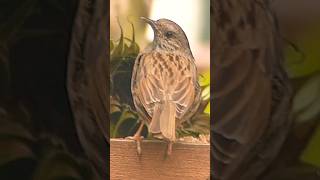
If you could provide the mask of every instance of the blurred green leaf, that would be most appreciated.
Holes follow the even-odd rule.
[[[320,26],[313,26],[306,30],[306,32],[300,37],[295,42],[295,43],[301,50],[304,55],[304,57],[293,49],[292,47],[288,47],[285,51],[287,59],[287,67],[289,75],[292,78],[296,78],[306,76],[311,74],[317,71],[320,71],[320,59],[319,42],[320,36],[319,32],[320,30]]]
[[[120,126],[126,122],[126,121],[137,120],[137,118],[136,114],[133,113],[127,106],[123,106],[121,114],[114,128],[112,135],[112,137],[119,137],[119,130]]]
[[[311,164],[320,168],[320,152],[319,154],[320,146],[320,126],[318,123],[318,126],[315,131],[306,148],[302,154],[301,158],[300,158],[303,162]]]
[[[133,23],[128,20],[130,23],[132,27],[132,40],[129,48],[127,53],[130,55],[135,56],[137,56],[140,50],[139,51],[139,47],[136,42],[135,37],[135,29]]]
[[[210,98],[210,85],[206,85],[208,86],[204,86],[204,88],[202,90],[202,95],[201,95],[203,100],[206,100]]]
[[[112,40],[110,40],[110,52],[112,52],[114,48],[114,44]]]
[[[120,36],[119,42],[113,51],[111,55],[111,61],[113,60],[117,60],[114,58],[118,57],[121,57],[122,53],[123,55],[124,45],[124,39],[122,25],[121,27],[120,23],[118,18],[118,24],[120,28],[121,33]]]
[[[199,132],[203,134],[208,134],[210,131],[210,115],[206,114],[202,113],[204,114],[199,114],[194,117],[194,122],[192,124],[192,129],[194,129],[194,131]]]
[[[296,121],[299,122],[304,122],[310,120],[311,120],[320,114],[320,74],[317,74],[309,79],[298,91],[295,96],[293,102],[293,107],[292,111],[293,113],[296,117]]]
[[[110,98],[110,113],[112,114],[116,112],[120,112],[121,110],[121,105],[112,95]]]
[[[206,72],[200,75],[198,79],[200,86],[205,86],[210,85],[210,71],[206,71]]]
[[[210,114],[210,104],[209,102],[204,111],[204,113],[211,115]]]
[[[315,120],[315,118],[319,117],[320,113],[320,97],[316,98],[314,102],[303,112],[298,115],[297,114],[296,120],[297,118],[297,122],[304,122],[310,120]]]
[[[210,97],[210,71],[208,71],[203,74],[204,75],[199,76],[199,80],[198,80],[200,85],[202,88],[202,101],[205,101],[209,99]],[[208,102],[204,110],[204,113],[209,114],[210,114],[210,102]]]
[[[129,47],[125,42],[124,44],[124,51],[123,52],[124,56],[127,56],[128,55]]]
[[[210,132],[210,115],[209,115],[205,113],[199,113],[192,117],[191,120],[187,121],[183,124],[183,126],[178,129],[177,130],[178,134],[180,137],[185,136],[192,136],[197,137],[201,134],[209,134]]]
[[[313,103],[315,98],[318,97],[320,88],[320,75],[313,77],[306,82],[299,90],[296,94],[294,100],[293,112],[297,112],[300,110],[305,108],[311,104]]]

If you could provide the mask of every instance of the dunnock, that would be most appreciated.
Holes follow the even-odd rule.
[[[137,141],[137,150],[139,155],[141,152],[141,134],[144,124],[147,124],[149,132],[155,137],[168,141],[168,145],[167,154],[171,154],[173,142],[176,140],[176,127],[193,115],[197,109],[200,103],[201,90],[197,80],[197,70],[187,37],[181,27],[174,22],[167,19],[160,19],[156,21],[142,17],[141,19],[150,25],[154,32],[154,39],[152,43],[137,56],[133,69],[131,89],[135,106],[139,116],[142,122],[137,132],[132,138]]]

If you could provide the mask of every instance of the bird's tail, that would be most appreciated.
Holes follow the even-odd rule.
[[[165,139],[167,139],[170,141],[175,141],[176,137],[175,138],[176,110],[175,105],[176,104],[171,101],[165,101],[164,103],[160,103],[156,105],[154,111],[151,123],[150,122],[149,131],[152,133],[161,133]]]

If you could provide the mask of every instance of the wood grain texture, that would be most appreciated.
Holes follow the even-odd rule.
[[[144,140],[142,143],[142,152],[141,156],[138,156],[136,150],[136,144],[134,141],[122,139],[111,139],[110,154],[110,175],[111,180],[147,180],[151,179],[164,180],[177,180],[181,179],[186,180],[204,180],[209,179],[210,173],[210,144],[202,144],[184,143],[178,142],[173,145],[173,151],[171,156],[166,156],[166,149],[167,145],[166,142],[155,140]]]

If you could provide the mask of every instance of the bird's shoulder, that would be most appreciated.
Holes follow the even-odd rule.
[[[137,58],[138,59],[142,60],[146,60],[145,63],[153,61],[155,61],[162,64],[171,64],[178,66],[188,66],[188,64],[194,64],[194,58],[191,56],[185,53],[178,52],[164,51],[156,50],[151,51],[141,52]]]

